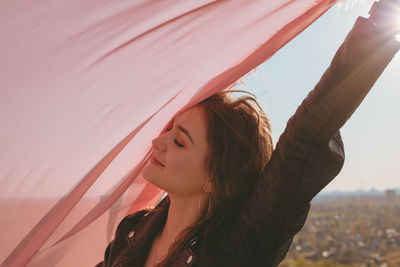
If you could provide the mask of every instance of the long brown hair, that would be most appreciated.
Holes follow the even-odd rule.
[[[215,233],[223,223],[225,218],[239,211],[242,204],[250,194],[261,176],[263,170],[270,158],[273,150],[270,121],[267,116],[256,100],[254,95],[246,91],[238,90],[228,90],[213,95],[197,104],[205,110],[208,127],[207,137],[208,143],[208,153],[204,163],[213,182],[214,188],[213,192],[209,193],[208,204],[204,206],[197,222],[180,233],[169,249],[167,257],[156,266],[160,267],[172,266],[184,249],[186,245],[196,238],[201,237],[205,240],[213,240]],[[167,195],[163,205],[152,211],[159,212],[165,212],[169,205],[169,199]],[[234,92],[243,92],[253,95],[235,98],[230,94]]]

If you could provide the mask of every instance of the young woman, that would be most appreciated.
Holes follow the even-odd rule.
[[[173,118],[160,136],[153,140],[154,150],[151,159],[143,170],[143,177],[169,194],[154,209],[139,211],[123,219],[118,227],[115,238],[106,249],[104,261],[96,266],[260,266],[276,266],[284,258],[295,235],[303,226],[309,210],[311,199],[338,174],[344,164],[344,150],[339,130],[353,113],[400,47],[394,36],[395,18],[391,17],[400,6],[392,6],[396,1],[382,0],[381,6],[389,8],[385,11],[376,7],[368,19],[360,17],[336,54],[330,66],[314,89],[309,94],[290,119],[275,148],[272,143],[269,120],[254,98],[247,96],[235,99],[225,92],[214,95]]]

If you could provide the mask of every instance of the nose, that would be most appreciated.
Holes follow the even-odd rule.
[[[164,141],[163,143],[162,137],[163,135],[160,136],[152,140],[152,145],[157,149],[163,152],[167,151],[166,150],[166,146]]]

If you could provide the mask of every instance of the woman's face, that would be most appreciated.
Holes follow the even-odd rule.
[[[194,106],[177,116],[170,122],[166,131],[152,141],[154,149],[152,156],[143,170],[143,177],[156,186],[163,189],[171,195],[182,196],[193,196],[203,192],[203,187],[209,179],[204,164],[207,152],[207,125],[205,117],[205,112],[202,107]]]

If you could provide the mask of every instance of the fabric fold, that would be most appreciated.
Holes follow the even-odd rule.
[[[1,212],[8,215],[0,219],[0,226],[7,230],[0,243],[2,250],[0,257],[3,266],[48,266],[93,265],[102,258],[109,234],[125,215],[155,202],[162,192],[149,185],[140,177],[141,163],[148,153],[151,142],[173,116],[216,92],[226,90],[243,76],[266,60],[320,16],[336,2],[327,0],[307,1],[296,0],[284,1],[180,1],[176,0],[156,1],[76,1],[60,0],[53,3],[18,1],[0,3],[0,33],[2,37],[0,44],[0,122],[3,129],[0,133],[0,157],[2,164],[0,175]],[[108,194],[109,188],[116,188]]]

